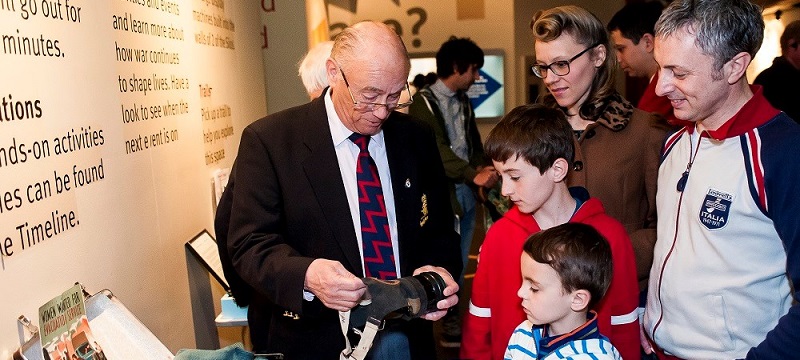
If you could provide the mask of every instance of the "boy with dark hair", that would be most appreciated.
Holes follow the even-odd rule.
[[[670,121],[674,120],[673,110],[669,100],[665,97],[660,97],[655,94],[655,89],[658,79],[658,65],[653,56],[654,44],[654,26],[662,11],[663,7],[660,1],[654,1],[631,3],[626,5],[616,13],[608,23],[607,28],[615,49],[620,68],[630,77],[647,78],[649,82],[637,105],[639,109],[660,114]]]
[[[606,240],[591,226],[578,223],[566,223],[532,235],[526,240],[521,257],[522,284],[517,293],[522,300],[522,305],[527,317],[514,331],[505,353],[505,359],[555,359],[572,358],[577,355],[588,355],[593,359],[621,359],[619,352],[597,329],[597,312],[589,310],[600,301],[611,283],[613,271],[611,249]]]
[[[562,111],[540,105],[525,105],[513,109],[493,129],[486,140],[485,149],[502,178],[502,195],[510,198],[514,206],[489,229],[481,249],[478,267],[473,282],[469,311],[465,318],[461,357],[468,359],[502,359],[513,330],[527,317],[516,294],[522,281],[520,263],[523,242],[532,234],[566,223],[582,223],[595,227],[609,242],[613,259],[613,278],[607,296],[592,309],[598,312],[596,320],[600,332],[607,335],[624,357],[633,359],[639,355],[636,269],[632,246],[625,229],[620,223],[606,214],[599,200],[589,197],[587,191],[580,187],[567,188],[565,179],[574,156],[573,132]]]

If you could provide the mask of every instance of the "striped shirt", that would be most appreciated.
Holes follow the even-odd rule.
[[[591,312],[586,316],[590,319],[583,325],[567,334],[551,336],[546,335],[547,326],[534,326],[530,321],[526,320],[515,329],[510,339],[504,356],[505,360],[550,360],[561,359],[584,360],[622,360],[621,356],[617,350],[606,337],[600,334],[597,327],[596,313]]]

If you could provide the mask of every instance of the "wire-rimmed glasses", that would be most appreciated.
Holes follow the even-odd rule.
[[[339,66],[339,70],[345,83],[352,100],[354,109],[361,111],[373,111],[377,108],[384,107],[390,112],[394,110],[402,109],[408,107],[413,103],[413,99],[411,96],[410,89],[406,81],[405,88],[409,99],[407,102],[399,103],[400,97],[399,95],[394,102],[390,101],[386,103],[377,103],[357,100],[352,93],[350,86],[342,69]]]

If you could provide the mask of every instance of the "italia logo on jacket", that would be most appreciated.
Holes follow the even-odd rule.
[[[704,226],[710,230],[720,229],[725,226],[728,220],[730,206],[734,197],[728,193],[714,189],[709,189],[700,209],[699,216],[699,220]]]

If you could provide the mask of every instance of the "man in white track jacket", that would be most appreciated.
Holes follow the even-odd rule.
[[[664,146],[658,184],[658,240],[655,248],[644,321],[644,330],[660,359],[680,358],[689,359],[795,359],[800,351],[800,306],[791,303],[800,295],[800,185],[800,127],[786,115],[769,105],[758,86],[749,86],[745,76],[746,69],[761,44],[764,25],[759,8],[746,0],[676,0],[664,12],[656,25],[655,57],[660,67],[660,77],[656,89],[657,94],[670,98],[677,119],[685,120],[683,128],[667,138]]]

